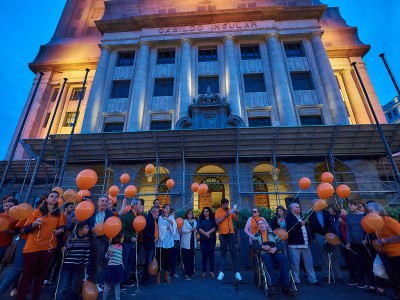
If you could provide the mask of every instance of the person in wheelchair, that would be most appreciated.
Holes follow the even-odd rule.
[[[252,244],[253,250],[257,251],[263,260],[265,267],[270,279],[270,285],[269,294],[279,293],[277,286],[279,282],[274,270],[274,267],[279,267],[280,271],[280,278],[282,289],[284,294],[294,294],[297,292],[291,288],[290,283],[289,264],[287,256],[283,253],[284,244],[274,232],[268,232],[267,230],[268,226],[265,220],[262,219],[257,222],[259,231],[254,236]]]

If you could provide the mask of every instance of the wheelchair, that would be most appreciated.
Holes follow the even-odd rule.
[[[252,267],[254,278],[254,283],[258,289],[262,289],[267,297],[273,295],[271,292],[271,279],[270,275],[267,270],[261,256],[262,255],[260,251],[256,251],[252,263]],[[292,272],[289,269],[289,284],[292,289],[295,292],[289,295],[294,296],[299,293],[298,292],[294,279]],[[275,274],[272,275],[275,276]]]

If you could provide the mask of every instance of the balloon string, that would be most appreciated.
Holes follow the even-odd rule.
[[[293,199],[293,202],[295,200],[300,193],[302,189],[299,189],[299,190]]]

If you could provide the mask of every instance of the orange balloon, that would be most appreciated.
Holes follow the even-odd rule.
[[[337,246],[341,244],[340,239],[333,233],[328,233],[325,235],[325,239],[327,242],[328,243],[333,246]]]
[[[124,184],[128,183],[130,179],[130,175],[126,173],[125,173],[121,175],[120,177],[120,181],[123,185]]]
[[[26,203],[23,203],[17,206],[17,212],[19,219],[20,220],[24,220],[28,218],[32,214],[34,210],[32,206],[30,204]],[[59,201],[61,200],[62,203],[62,199],[60,197]]]
[[[133,227],[136,232],[140,232],[144,229],[146,225],[146,221],[145,217],[140,215],[135,218],[133,222]]]
[[[62,188],[60,187],[56,187],[52,189],[52,191],[56,191],[58,193],[59,197],[63,196],[64,192]]]
[[[320,199],[316,201],[313,206],[313,210],[317,212],[323,210],[327,206],[327,202],[325,200],[321,199]]]
[[[205,195],[208,191],[208,185],[204,183],[203,183],[199,185],[198,190],[198,194],[201,195]]]
[[[327,183],[332,183],[334,179],[334,177],[332,173],[328,172],[325,172],[321,174],[321,181]]]
[[[137,190],[136,186],[132,185],[128,185],[125,189],[124,193],[125,197],[129,197],[130,198],[134,197],[137,192]]]
[[[155,168],[156,167],[152,164],[148,164],[147,166],[146,164],[145,170],[145,174],[150,174],[154,172]]]
[[[123,214],[127,213],[130,209],[131,211],[131,207],[132,206],[128,205],[124,207]]]
[[[370,234],[375,233],[375,230],[374,230],[368,226],[367,221],[364,216],[361,220],[361,225],[365,232]]]
[[[121,230],[122,226],[121,220],[117,217],[113,216],[111,217],[109,217],[104,223],[104,232],[106,236],[110,238],[114,238]]]
[[[344,184],[341,184],[337,186],[336,191],[336,192],[340,198],[345,198],[349,196],[351,192],[349,187],[348,186]]]
[[[156,275],[156,274],[158,271],[158,263],[156,259],[155,258],[149,263],[148,268],[148,273],[151,275]]]
[[[104,223],[102,222],[100,223],[98,223],[94,228],[94,230],[97,236],[101,236],[104,235]]]
[[[65,191],[63,196],[65,201],[67,202],[71,202],[72,203],[77,202],[78,198],[78,194],[76,190],[70,189],[69,189]]]
[[[181,217],[176,218],[175,220],[177,224],[177,228],[179,229],[183,227],[184,221]]]
[[[287,231],[281,228],[276,228],[276,229],[272,231],[279,237],[279,239],[284,241],[288,239],[289,235],[288,235]]]
[[[166,186],[170,189],[174,187],[175,183],[173,179],[168,179],[166,183]]]
[[[117,196],[120,191],[120,188],[116,185],[114,185],[109,188],[109,192],[110,196],[114,197]]]
[[[98,290],[97,285],[89,281],[84,281],[82,287],[82,296],[84,300],[96,300],[98,296]]]
[[[85,201],[78,204],[75,210],[75,216],[78,221],[83,221],[89,218],[93,215],[94,211],[95,208],[93,203],[89,201]]]
[[[112,197],[110,194],[109,197],[111,199],[113,207],[117,202],[117,197]]]
[[[86,196],[90,196],[91,194],[89,190],[80,190],[78,193],[77,200],[78,198],[78,202],[82,201],[82,198]]]
[[[8,215],[14,219],[19,220],[18,211],[18,205],[11,207],[8,214],[10,214]]]
[[[97,173],[93,170],[89,169],[85,169],[79,173],[76,179],[77,186],[78,186],[80,190],[87,190],[93,187],[97,182],[98,178]]]
[[[4,217],[0,217],[0,231],[2,231],[6,230],[9,226],[9,220]]]
[[[384,253],[386,252],[383,245],[377,240],[376,239],[372,241],[372,245],[373,247],[377,252]]]
[[[61,207],[62,206],[64,202],[62,198],[60,197],[58,200],[58,207]]]
[[[307,177],[304,177],[300,178],[300,179],[298,183],[300,188],[303,189],[307,189],[311,187],[311,180]]]
[[[384,221],[383,221],[382,217],[375,213],[369,213],[362,219],[365,219],[365,221],[369,228],[370,228],[375,231],[377,231],[381,229],[384,225]]]
[[[330,183],[322,182],[324,183],[319,184],[317,188],[317,193],[319,198],[324,199],[330,198],[334,193],[334,189],[332,185]]]
[[[193,193],[198,191],[199,185],[198,183],[194,182],[193,184],[192,182],[191,189]]]

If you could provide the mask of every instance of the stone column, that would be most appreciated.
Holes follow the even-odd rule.
[[[181,53],[180,72],[179,77],[180,75],[179,88],[179,110],[177,114],[177,119],[179,119],[188,116],[188,107],[191,103],[191,75],[192,77],[191,69],[191,45],[189,39],[182,40]]]
[[[127,129],[129,131],[137,131],[141,130],[142,122],[143,118],[145,101],[146,97],[146,88],[147,84],[148,70],[150,51],[150,46],[147,42],[142,42],[139,49],[134,72],[133,78],[132,98],[130,107],[128,124]]]
[[[237,68],[235,55],[234,48],[234,42],[233,37],[229,36],[224,39],[225,64],[226,76],[225,80],[227,93],[227,101],[230,105],[231,113],[233,115],[239,116],[243,118],[241,105],[240,101],[239,84],[238,72]]]
[[[333,121],[337,124],[349,124],[347,113],[334,73],[327,54],[325,48],[321,39],[321,33],[314,33],[310,39],[312,47],[316,61],[319,74],[322,82],[325,95],[324,101],[327,105],[328,109]]]
[[[343,70],[341,73],[345,87],[350,103],[354,116],[356,120],[357,124],[370,124],[371,122],[369,117],[365,106],[352,76],[352,70]]]
[[[290,86],[288,80],[288,74],[287,74],[283,52],[278,40],[278,36],[276,34],[272,34],[267,37],[267,43],[272,77],[278,112],[279,117],[281,125],[288,126],[297,126],[297,120],[293,101],[290,90]]]
[[[369,97],[379,123],[383,124],[387,124],[388,122],[383,111],[378,99],[375,91],[369,76],[365,65],[363,61],[357,61],[357,68],[359,72],[359,73]],[[375,121],[372,122],[375,123]]]
[[[97,127],[98,121],[102,112],[101,107],[103,106],[103,102],[109,100],[104,98],[103,92],[105,84],[107,77],[107,73],[110,57],[111,52],[109,48],[101,45],[101,53],[97,67],[87,104],[83,121],[81,133],[93,133],[97,131]]]

